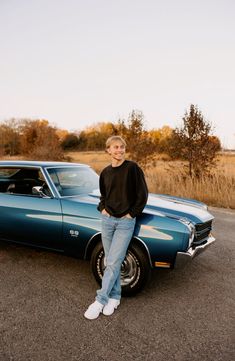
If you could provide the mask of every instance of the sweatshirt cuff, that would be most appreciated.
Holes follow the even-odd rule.
[[[131,211],[129,211],[130,216],[133,218],[137,217],[136,216],[136,214]]]
[[[97,208],[98,211],[103,212],[101,211],[106,208],[105,207],[104,205],[98,205]]]

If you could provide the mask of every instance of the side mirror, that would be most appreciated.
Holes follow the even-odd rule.
[[[43,186],[34,186],[32,189],[32,194],[35,195],[45,198],[50,198],[50,196],[44,192],[44,190]]]

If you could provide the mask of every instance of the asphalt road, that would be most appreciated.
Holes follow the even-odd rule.
[[[150,283],[140,294],[131,298],[123,298],[119,309],[110,317],[102,315],[95,321],[87,321],[83,315],[86,308],[93,301],[97,285],[92,276],[88,262],[53,253],[35,250],[28,248],[0,243],[0,361],[45,361],[49,360],[58,361],[114,361],[125,360],[146,361],[150,360],[203,361],[231,361],[235,359],[234,338],[235,331],[234,312],[235,308],[234,275],[235,223],[235,211],[212,208],[211,212],[216,217],[214,231],[217,241],[205,252],[197,257],[188,268],[177,270],[161,270],[153,273]]]

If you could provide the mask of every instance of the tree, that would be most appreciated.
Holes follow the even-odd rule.
[[[77,135],[73,133],[68,133],[63,139],[61,143],[63,150],[74,150],[78,147],[79,143],[79,139]]]
[[[172,158],[176,158],[188,161],[188,172],[191,177],[200,177],[209,171],[211,167],[215,165],[215,161],[216,153],[222,148],[218,138],[210,134],[212,130],[212,126],[209,122],[205,120],[200,110],[192,104],[188,112],[186,112],[183,118],[183,127],[177,128],[173,131],[169,153]]]
[[[117,129],[117,133],[123,136],[127,143],[127,151],[132,159],[140,164],[144,169],[149,163],[153,162],[154,156],[155,151],[156,153],[156,147],[153,142],[149,133],[144,127],[144,117],[142,112],[137,110],[133,110],[130,114],[126,123],[123,119],[118,121]]]
[[[168,152],[168,148],[171,141],[173,129],[166,125],[165,125],[161,128],[157,129],[153,129],[149,131],[149,133],[154,144],[155,144],[157,152],[160,153],[166,153]]]
[[[8,120],[7,120],[0,124],[0,154],[3,155],[9,155],[11,156],[19,154],[20,150],[20,142],[19,125],[19,121],[13,118]]]
[[[23,154],[32,159],[43,160],[64,160],[64,156],[57,133],[57,128],[50,126],[48,120],[25,120],[22,122],[21,133],[21,150]]]
[[[81,150],[103,150],[105,147],[105,145],[106,139],[110,136],[115,134],[116,127],[113,124],[109,122],[105,123],[104,122],[100,122],[88,127],[87,127],[80,133],[79,138],[79,144],[78,148]]]

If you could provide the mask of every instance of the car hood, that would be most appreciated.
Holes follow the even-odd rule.
[[[193,200],[166,195],[157,194],[149,193],[147,204],[143,211],[144,214],[155,215],[159,217],[166,217],[170,218],[179,219],[183,218],[188,220],[195,224],[208,222],[214,218],[207,210],[206,204]],[[82,195],[78,197],[73,197],[69,200],[89,203],[98,204],[100,195],[99,191],[95,191],[87,195]]]
[[[144,212],[154,214],[154,213],[161,214],[164,216],[177,219],[184,218],[189,220],[193,223],[203,223],[212,220],[214,217],[209,213],[205,204],[196,201],[178,197],[164,196],[166,195],[149,194],[148,201],[146,206]]]

